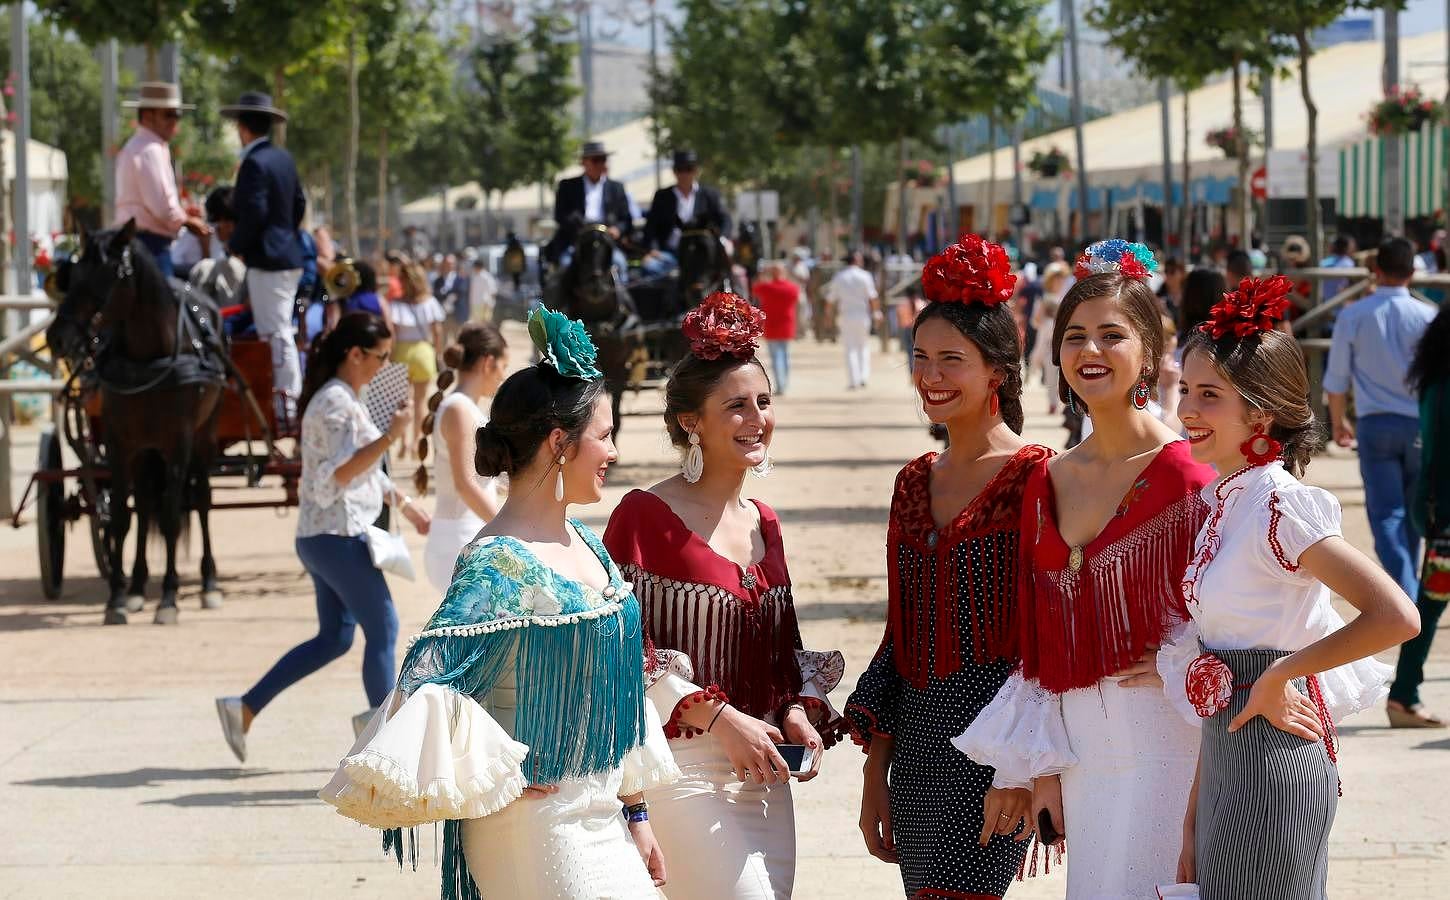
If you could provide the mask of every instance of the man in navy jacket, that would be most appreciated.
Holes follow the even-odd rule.
[[[236,105],[222,107],[221,114],[234,119],[242,146],[241,162],[232,196],[236,219],[229,248],[246,263],[248,293],[258,334],[271,345],[274,381],[279,417],[290,421],[302,386],[300,364],[295,339],[294,317],[297,289],[304,263],[298,232],[307,206],[292,156],[269,140],[274,123],[286,120],[286,114],[272,105],[272,98],[265,93],[245,92]]]
[[[556,187],[554,217],[557,228],[547,248],[549,257],[566,268],[572,260],[577,237],[584,224],[603,224],[616,244],[615,265],[623,275],[626,267],[624,255],[618,248],[618,243],[629,236],[638,211],[623,184],[608,178],[608,151],[602,142],[588,141],[581,148],[582,175],[561,180]]]

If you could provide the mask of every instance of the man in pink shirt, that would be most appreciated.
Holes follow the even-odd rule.
[[[211,230],[200,216],[187,214],[179,204],[173,163],[168,144],[177,131],[182,110],[195,108],[182,103],[179,86],[164,82],[142,82],[137,100],[123,102],[124,106],[137,109],[138,127],[116,157],[116,206],[115,225],[120,226],[132,219],[136,221],[138,237],[151,252],[165,275],[172,276],[174,272],[170,251],[171,244],[183,226],[199,236],[209,234]]]

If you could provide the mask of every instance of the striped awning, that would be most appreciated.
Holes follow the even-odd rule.
[[[1400,142],[1402,207],[1405,218],[1430,216],[1442,207],[1447,165],[1450,161],[1447,151],[1447,128],[1443,125],[1437,127],[1422,127],[1419,131],[1399,136],[1375,137],[1339,148],[1339,214],[1348,217],[1383,217],[1384,168],[1382,161],[1385,142],[1396,139]]]

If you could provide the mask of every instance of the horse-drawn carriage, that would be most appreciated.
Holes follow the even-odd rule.
[[[665,276],[620,279],[613,265],[616,243],[603,224],[583,227],[576,241],[572,261],[551,273],[544,281],[543,305],[583,322],[598,349],[598,365],[610,387],[617,424],[623,393],[661,385],[669,367],[684,355],[686,345],[680,330],[684,315],[715,290],[729,289],[730,262],[716,232],[701,228],[683,230],[676,251],[678,268]]]
[[[147,582],[146,533],[156,523],[166,541],[167,565],[157,623],[176,622],[176,545],[192,512],[197,515],[202,537],[202,606],[213,609],[221,603],[210,539],[209,510],[296,506],[300,463],[277,452],[273,439],[296,434],[296,423],[273,402],[272,349],[262,340],[223,340],[217,308],[208,296],[165,280],[129,227],[85,238],[82,256],[67,265],[59,286],[64,295],[46,335],[54,356],[71,370],[59,399],[57,427],[41,435],[36,469],[14,516],[15,525],[34,496],[42,593],[53,600],[62,592],[66,535],[71,524],[85,518],[98,571],[111,587],[105,622],[118,625],[141,607]],[[211,479],[223,476],[255,488],[268,476],[278,479],[270,495],[213,503]],[[128,583],[122,570],[122,553],[133,511],[138,521],[135,561]],[[68,447],[79,464],[67,467],[63,448]]]

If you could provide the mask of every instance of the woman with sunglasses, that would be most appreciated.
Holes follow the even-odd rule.
[[[302,416],[297,553],[315,585],[319,633],[286,653],[244,696],[216,698],[217,708],[226,740],[239,761],[246,761],[246,735],[255,716],[282,691],[348,652],[357,626],[361,624],[366,641],[362,678],[370,709],[377,707],[393,688],[398,617],[383,573],[373,565],[365,535],[386,501],[392,502],[422,535],[429,531],[430,517],[397,488],[381,469],[388,448],[405,434],[409,418],[406,398],[398,407],[385,434],[377,431],[358,395],[389,359],[392,336],[379,318],[363,313],[345,314],[314,350],[298,408]],[[354,727],[368,719],[371,709],[355,718]]]

